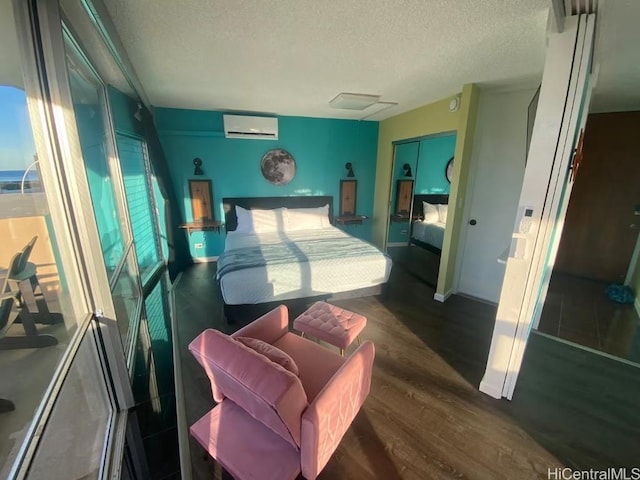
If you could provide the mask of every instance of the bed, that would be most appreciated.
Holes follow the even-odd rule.
[[[270,306],[275,302],[279,303],[294,300],[332,299],[349,298],[379,294],[390,273],[392,260],[373,245],[358,239],[333,226],[331,222],[333,196],[307,196],[303,197],[265,197],[223,198],[227,234],[224,252],[218,260],[217,278],[223,297],[227,319],[232,323],[245,306],[256,305]]]
[[[411,229],[411,234],[410,239],[411,243],[437,254],[441,253],[446,225],[446,220],[448,204],[448,195],[421,194],[423,195],[414,195],[413,204],[413,211],[419,213],[419,218],[413,221]]]

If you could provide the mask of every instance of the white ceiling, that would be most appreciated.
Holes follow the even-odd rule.
[[[396,101],[399,105],[371,117],[378,120],[457,93],[465,82],[499,86],[527,80],[539,81],[544,58],[547,0],[513,0],[502,5],[502,0],[388,0],[373,7],[368,0],[355,0],[331,7],[309,0],[238,0],[232,5],[218,0],[192,0],[188,8],[173,0],[105,0],[138,74],[154,105],[186,108],[268,112],[293,115],[357,118],[370,112],[344,112],[328,108],[328,101],[341,91],[380,94],[383,101]],[[636,23],[640,15],[640,0],[600,0],[595,55],[600,70],[592,104],[592,112],[640,110],[640,29]],[[22,86],[19,52],[10,1],[0,1],[0,50],[0,84]]]
[[[0,85],[8,85],[23,88],[23,79],[20,58],[20,53],[18,39],[13,14],[12,1],[0,1]]]
[[[455,94],[467,82],[488,84],[540,79],[543,67],[549,0],[351,0],[347,2],[308,0],[192,0],[188,3],[174,0],[104,0],[147,94],[154,105],[180,108],[228,110],[339,118],[360,118],[376,109],[371,107],[363,112],[349,112],[331,109],[327,103],[341,91],[381,95],[381,100],[399,104],[369,118],[382,119]]]
[[[634,111],[640,110],[640,26],[638,22],[640,18],[640,0],[600,0],[598,13],[595,54],[595,61],[600,66],[590,111],[595,112]]]

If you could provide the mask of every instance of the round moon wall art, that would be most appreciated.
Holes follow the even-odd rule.
[[[286,150],[280,149],[274,149],[267,152],[263,157],[261,163],[261,168],[263,176],[271,183],[275,185],[286,185],[294,178],[296,171],[296,166],[294,158]]]

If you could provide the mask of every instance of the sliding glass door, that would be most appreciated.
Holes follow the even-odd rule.
[[[127,105],[138,101],[130,79],[119,70],[123,63],[112,54],[113,45],[104,36],[91,3],[84,0],[16,0],[0,7],[0,28],[9,34],[8,55],[0,67],[0,233],[4,241],[0,259],[0,372],[4,372],[0,386],[0,478],[110,478],[119,476],[124,459],[129,477],[145,478],[148,473],[139,434],[127,426],[129,408],[135,404],[132,384],[142,363],[154,370],[172,356],[158,357],[159,346],[170,347],[168,288],[156,197],[157,192],[142,130],[138,111],[116,110],[116,95]],[[144,386],[150,398],[173,386],[150,381]]]
[[[539,316],[541,304],[546,296],[550,269],[554,262],[572,183],[571,176],[579,134],[584,125],[590,97],[590,80],[595,23],[595,14],[566,17],[564,31],[550,35],[540,96],[521,196],[504,278],[487,366],[480,390],[497,398],[512,398],[530,332]]]
[[[15,465],[25,453],[25,447],[35,435],[34,421],[43,415],[46,399],[72,351],[80,342],[91,321],[91,307],[85,294],[82,273],[73,258],[74,249],[68,219],[65,215],[60,215],[62,191],[36,116],[31,115],[40,100],[38,93],[26,88],[22,67],[24,57],[19,49],[20,39],[15,27],[12,2],[3,2],[0,6],[0,26],[4,40],[0,73],[0,379],[0,478],[8,478]],[[103,418],[109,418],[113,409],[107,404],[101,413]]]
[[[113,473],[119,454],[116,439],[122,435],[126,409],[131,402],[122,347],[115,333],[115,310],[109,293],[108,270],[105,264],[85,168],[81,161],[83,149],[79,140],[70,95],[70,83],[65,71],[59,17],[54,4],[36,1],[15,2],[2,18],[9,30],[15,33],[11,58],[16,60],[0,80],[3,85],[2,134],[15,148],[0,155],[0,165],[5,177],[14,176],[3,185],[2,200],[7,217],[0,232],[4,240],[11,238],[9,259],[3,261],[0,283],[2,287],[2,346],[0,350],[0,364],[13,373],[3,377],[2,388],[8,393],[1,425],[11,428],[2,436],[0,464],[2,478],[101,478]],[[118,230],[109,245],[111,259],[124,253],[123,237]],[[91,155],[101,149],[97,140],[89,148]],[[108,192],[102,198],[110,200]]]

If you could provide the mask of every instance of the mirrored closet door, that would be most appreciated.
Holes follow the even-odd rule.
[[[442,244],[447,223],[448,201],[456,138],[455,133],[448,132],[421,138],[398,142],[394,146],[394,161],[392,177],[389,224],[387,242],[387,250],[396,263],[406,268],[415,276],[435,287],[437,282]]]

